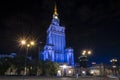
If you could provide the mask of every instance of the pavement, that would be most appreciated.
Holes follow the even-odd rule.
[[[118,79],[113,79],[105,77],[80,77],[77,79],[74,77],[43,77],[29,76],[0,76],[0,80],[120,80]]]

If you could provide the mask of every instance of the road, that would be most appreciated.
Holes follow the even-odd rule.
[[[71,77],[73,78],[67,77],[36,77],[28,76],[30,77],[20,76],[0,76],[0,80],[120,80],[118,79],[113,79],[102,77],[79,77],[78,79]]]

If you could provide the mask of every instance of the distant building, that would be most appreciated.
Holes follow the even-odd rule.
[[[74,67],[74,52],[73,48],[69,47],[71,48],[66,48],[66,42],[65,31],[65,27],[61,26],[60,25],[60,20],[59,20],[56,6],[55,4],[53,18],[51,23],[47,31],[47,35],[46,46],[45,44],[44,49],[42,53],[40,51],[39,55],[39,59],[41,59],[45,61],[45,60],[49,60],[54,62],[58,62],[56,63],[60,64],[60,67],[64,66],[66,68],[64,65],[65,65],[70,68]],[[62,69],[59,71],[57,72],[62,72],[63,70]],[[63,71],[66,72],[67,73],[67,71],[68,70]],[[70,73],[71,73],[72,69],[71,71],[68,71]]]
[[[99,64],[94,63],[91,67],[82,67],[78,66],[80,65],[76,66],[75,71],[75,73],[77,73],[81,76],[99,76],[110,75],[114,74],[114,71],[112,70],[112,66],[107,64],[101,64],[103,63]]]
[[[18,75],[16,74],[16,70],[17,70],[13,64],[11,64],[11,65],[8,69],[7,71],[6,69],[5,75]],[[0,54],[0,58],[9,58],[14,59],[12,58],[16,57],[16,53],[12,53],[8,54]],[[1,61],[1,63],[2,63],[2,62]]]
[[[111,67],[111,65],[101,64],[96,64],[91,67],[89,67],[89,73],[95,76],[98,76],[103,75],[101,76],[105,75],[109,75],[113,74]]]
[[[4,57],[14,58],[16,55],[16,53],[12,53],[8,54],[0,54],[0,58],[6,58]]]

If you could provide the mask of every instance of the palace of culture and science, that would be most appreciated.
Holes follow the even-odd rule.
[[[66,42],[65,31],[65,27],[64,27],[60,25],[60,21],[58,17],[57,9],[56,4],[54,8],[53,18],[51,23],[48,28],[47,32],[46,45],[45,44],[44,49],[41,54],[41,51],[39,54],[39,58],[45,61],[45,60],[49,60],[55,62],[56,62],[61,66],[65,64],[69,67],[67,68],[74,67],[74,52],[72,51],[75,51],[71,48],[66,48]]]

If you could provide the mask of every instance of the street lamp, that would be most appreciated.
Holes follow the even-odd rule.
[[[90,50],[83,50],[81,56],[79,58],[80,71],[80,74],[84,74],[82,73],[83,69],[82,71],[83,68],[87,70],[88,59],[88,55],[91,55],[92,53],[92,51]]]
[[[89,57],[87,56],[92,54],[92,51],[90,50],[83,50],[82,53],[81,59],[86,62],[86,66],[87,64],[88,58]]]
[[[36,42],[32,41],[30,42],[31,46],[34,46],[36,44],[34,43]]]
[[[118,61],[117,59],[111,59],[110,62],[114,63]]]
[[[22,39],[24,40],[21,40],[21,44],[24,45],[26,44],[26,40]]]
[[[118,72],[116,72],[118,68],[118,64],[119,66],[118,62],[119,64],[118,59],[111,59],[110,62],[112,63],[113,73],[116,74]]]
[[[35,45],[35,41],[27,41],[26,39],[22,39],[20,42],[20,43],[23,47],[24,45],[26,49],[26,53],[25,64],[25,70],[24,75],[28,74],[27,73],[27,60],[26,60],[29,48]]]
[[[92,51],[90,50],[83,50],[82,55],[83,56],[87,56],[92,54]]]

